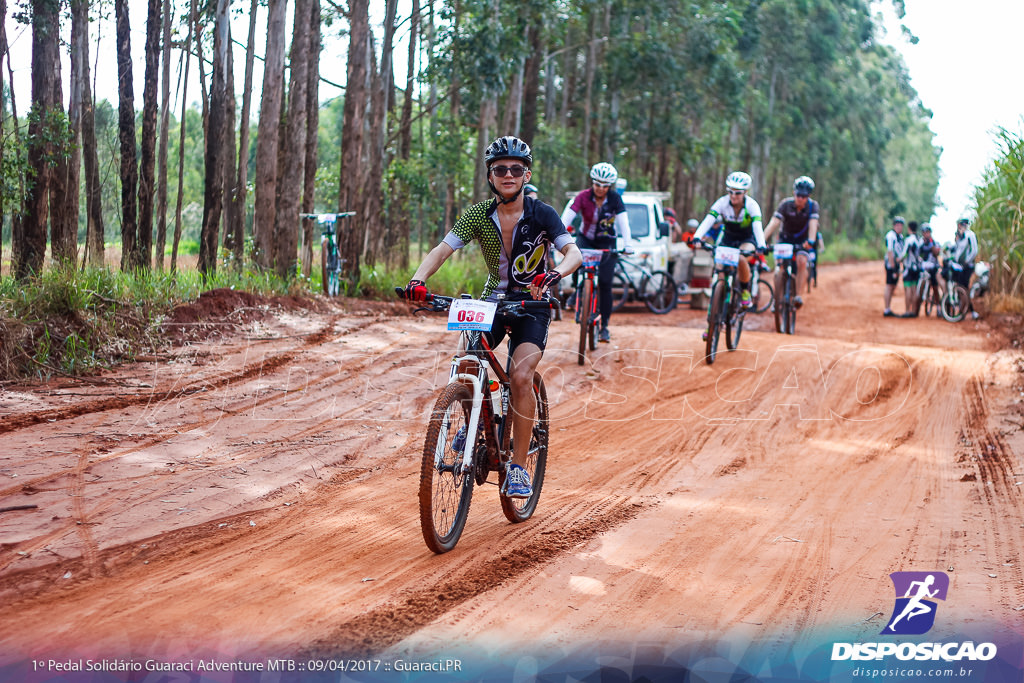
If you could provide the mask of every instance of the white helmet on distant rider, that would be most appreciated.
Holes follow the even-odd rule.
[[[809,196],[813,190],[815,185],[812,179],[808,176],[804,175],[797,178],[794,182],[794,192],[795,196]]]
[[[618,174],[616,168],[611,164],[607,162],[599,162],[592,167],[590,171],[590,178],[595,182],[601,185],[610,186],[614,184],[618,178]]]
[[[737,172],[739,171],[730,173],[726,180],[726,187],[730,190],[739,190],[746,191],[750,188],[752,181],[751,176],[744,172]]]

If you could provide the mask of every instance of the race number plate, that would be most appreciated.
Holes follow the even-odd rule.
[[[449,310],[448,325],[448,330],[453,331],[467,330],[490,331],[492,327],[494,318],[497,308],[497,303],[472,299],[457,299],[452,302]]]
[[[739,262],[740,252],[739,248],[719,246],[715,250],[715,260],[716,264],[726,266],[737,266]]]
[[[774,245],[773,255],[777,259],[787,259],[792,257],[793,253],[793,245],[789,243],[778,243]]]
[[[604,252],[602,250],[580,249],[583,259],[583,266],[597,266],[601,260]]]

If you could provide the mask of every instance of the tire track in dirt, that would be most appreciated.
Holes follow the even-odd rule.
[[[571,525],[563,533],[543,535],[534,530],[527,534],[529,540],[513,551],[505,553],[494,559],[475,564],[458,579],[431,584],[335,626],[330,634],[314,642],[298,654],[297,658],[330,657],[340,655],[360,656],[382,651],[427,625],[443,614],[552,560],[585,545],[599,535],[633,519],[650,506],[639,502],[620,501],[606,505],[608,509]]]

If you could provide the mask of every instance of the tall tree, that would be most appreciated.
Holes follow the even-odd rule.
[[[198,268],[203,275],[211,275],[216,272],[218,235],[223,205],[223,196],[226,152],[227,77],[229,40],[228,23],[228,0],[217,0],[214,29],[214,56],[208,114],[208,127],[206,139],[203,219],[200,237]]]
[[[255,262],[264,267],[270,267],[273,255],[273,233],[276,214],[275,206],[277,190],[278,160],[278,142],[281,108],[283,99],[285,31],[287,0],[268,0],[268,13],[267,42],[256,153],[254,224]]]
[[[185,66],[181,88],[182,94],[182,106],[179,127],[178,171],[176,204],[175,213],[175,223],[170,266],[171,273],[176,272],[178,247],[182,233],[182,218],[186,127],[186,122],[188,79],[191,54],[191,45],[197,9],[197,0],[190,0],[190,6],[187,24],[187,33],[184,52]]]
[[[239,143],[236,182],[236,191],[230,200],[236,205],[231,213],[232,219],[235,223],[230,229],[234,237],[233,246],[235,259],[238,264],[242,263],[244,255],[244,231],[247,200],[249,149],[250,115],[255,47],[255,35],[258,0],[251,0],[245,64],[245,72],[241,112],[239,118]]]
[[[73,59],[73,72],[80,69],[81,73],[73,76],[73,80],[78,80],[81,91],[81,108],[80,137],[85,176],[87,221],[85,253],[82,262],[94,267],[101,267],[104,263],[104,225],[95,124],[95,105],[92,94],[89,55],[89,3],[85,0],[76,0],[71,5],[73,26],[72,31],[73,37],[76,32],[75,23],[79,28],[80,41],[72,41]],[[77,187],[77,180],[71,183]]]
[[[116,21],[119,103],[118,107],[121,191],[121,220],[122,246],[121,269],[130,270],[140,266],[138,235],[136,193],[138,181],[138,163],[136,149],[135,115],[128,0],[114,0]]]
[[[28,165],[31,176],[25,201],[24,219],[13,237],[16,244],[14,272],[19,279],[41,272],[44,262],[46,243],[46,231],[49,207],[48,202],[54,151],[53,138],[59,131],[63,113],[60,102],[54,100],[56,92],[54,81],[60,76],[54,65],[59,62],[59,5],[57,0],[32,0],[32,110],[29,118]]]
[[[319,0],[311,0],[309,14],[309,39],[307,63],[306,124],[306,144],[304,166],[304,178],[301,211],[305,213],[313,213],[315,209],[315,191],[318,160],[319,98],[319,60],[322,47],[321,40],[321,8]],[[309,278],[312,266],[312,249],[314,238],[314,225],[312,221],[302,221],[303,230],[301,267],[303,276]]]
[[[156,191],[155,172],[157,123],[160,61],[161,56],[162,0],[148,0],[148,11],[146,29],[145,60],[141,148],[141,171],[138,192],[139,208],[138,247],[135,253],[136,260],[133,267],[148,270],[151,266],[152,252],[154,208]]]
[[[390,101],[394,91],[393,64],[393,47],[398,0],[388,0],[385,9],[384,34],[379,71],[375,75],[371,101],[371,110],[369,130],[366,140],[367,149],[364,155],[367,160],[364,202],[362,209],[366,237],[373,237],[367,240],[364,256],[371,263],[375,263],[384,253],[384,238],[390,231],[385,227],[371,228],[369,224],[371,217],[376,221],[383,219],[386,225],[389,218],[385,215],[383,196],[383,175],[387,154],[386,145],[388,113],[391,108]]]
[[[367,95],[366,86],[370,46],[368,0],[349,0],[349,46],[347,66],[346,93],[344,103],[341,156],[339,175],[339,209],[343,211],[362,206],[364,189],[361,185],[363,174],[362,148]],[[365,217],[357,215],[350,225],[350,229],[341,231],[340,248],[340,257],[346,260],[348,282],[353,286],[358,282],[365,234]]]
[[[290,57],[290,75],[287,113],[285,117],[285,138],[287,142],[281,162],[280,177],[285,180],[279,184],[276,210],[274,252],[275,271],[283,278],[291,278],[296,274],[300,196],[302,188],[297,180],[304,177],[304,164],[306,152],[307,118],[306,114],[308,82],[310,0],[296,0],[293,22],[293,32]]]
[[[164,267],[164,252],[166,243],[168,190],[168,157],[170,106],[170,63],[171,51],[170,10],[171,0],[163,0],[161,75],[161,100],[157,166],[158,170],[157,191],[157,231],[154,258],[154,263],[157,270],[162,272]]]

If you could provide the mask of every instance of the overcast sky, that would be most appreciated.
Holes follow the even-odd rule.
[[[931,221],[937,237],[945,239],[953,234],[957,217],[969,208],[974,186],[980,183],[985,168],[991,164],[998,151],[995,133],[999,126],[1024,135],[1024,91],[1021,87],[1020,65],[1021,29],[1024,24],[1024,0],[906,0],[905,25],[920,41],[913,46],[892,30],[887,40],[903,53],[913,85],[925,106],[934,112],[930,128],[936,135],[935,142],[941,149],[939,198],[946,208],[940,207]],[[927,217],[907,216],[908,220],[927,220]],[[883,5],[890,11],[891,2]]]
[[[930,220],[938,236],[951,235],[956,218],[969,207],[973,189],[998,150],[994,135],[999,125],[1024,134],[1024,88],[1020,88],[1020,30],[1024,23],[1024,0],[906,0],[905,24],[920,41],[913,46],[901,36],[889,0],[875,1],[874,7],[887,15],[888,36],[884,39],[903,53],[913,85],[924,103],[934,114],[931,124],[936,144],[942,148],[939,198],[943,205]],[[26,27],[7,21],[19,112],[27,111],[30,94],[31,33]],[[92,56],[95,63],[97,38],[101,41],[96,96],[116,102],[116,64],[113,53],[113,20],[92,23]],[[325,49],[321,58],[321,73],[332,82],[341,83],[345,80],[345,43],[337,37],[341,21],[325,33]],[[141,108],[146,2],[130,2],[134,61],[135,95]],[[244,42],[247,32],[247,16],[232,14],[233,38]],[[239,48],[235,59],[237,91],[241,91],[244,74],[244,59]],[[404,82],[405,47],[398,46],[395,67]],[[337,97],[342,91],[321,82],[321,100]],[[266,25],[266,9],[260,8],[256,27],[261,34]],[[254,89],[258,92],[263,76],[259,61],[254,72]],[[198,81],[189,86],[189,101],[198,101]],[[407,3],[400,3],[400,17],[408,12]],[[400,41],[409,28],[406,22],[400,30]],[[63,71],[66,80],[69,68],[66,55]],[[907,216],[922,222],[930,217]],[[251,111],[259,112],[258,98]],[[370,3],[375,10],[382,3]],[[16,3],[7,3],[12,12]]]

